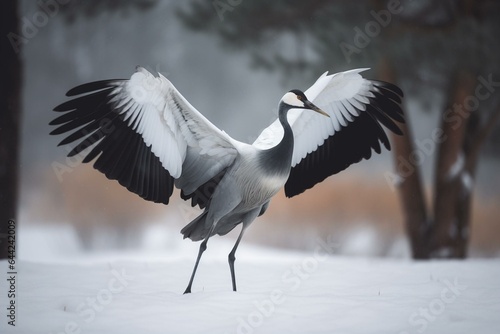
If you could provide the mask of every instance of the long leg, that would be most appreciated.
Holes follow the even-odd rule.
[[[231,274],[232,283],[233,291],[236,291],[236,286],[235,273],[234,266],[235,258],[235,254],[243,235],[248,225],[243,223],[242,225],[242,229],[233,248],[229,254],[228,256],[228,260],[230,268]]]
[[[200,245],[199,251],[191,277],[187,287],[184,293],[184,294],[191,293],[191,289],[192,285],[200,260],[203,253],[206,249],[208,240],[212,234],[215,228],[216,224],[214,223],[210,229],[210,230],[205,238]]]

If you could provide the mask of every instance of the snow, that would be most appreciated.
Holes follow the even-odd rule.
[[[404,261],[366,260],[353,258],[331,257],[319,259],[312,254],[290,255],[270,251],[267,255],[249,260],[242,254],[237,265],[238,293],[232,293],[227,265],[222,259],[203,261],[195,281],[192,295],[182,295],[191,270],[192,260],[172,260],[112,261],[89,264],[47,264],[24,261],[18,262],[18,310],[15,330],[2,322],[2,333],[186,333],[318,333],[322,332],[343,333],[417,333],[424,330],[428,333],[469,333],[474,330],[484,333],[494,333],[499,327],[500,298],[498,261],[412,263]]]
[[[461,178],[462,184],[464,187],[466,193],[469,193],[473,191],[474,181],[469,172],[463,172]]]
[[[472,333],[496,333],[500,327],[500,260],[480,260],[416,262],[398,259],[374,259],[331,255],[337,244],[332,236],[318,239],[314,251],[301,253],[258,247],[242,243],[237,254],[236,269],[238,292],[232,292],[227,257],[233,241],[215,237],[210,240],[194,282],[192,294],[183,295],[195,260],[198,244],[183,240],[176,234],[166,251],[153,242],[150,248],[117,253],[81,253],[77,247],[66,244],[64,235],[71,236],[71,231],[62,231],[60,247],[69,246],[69,252],[61,254],[57,245],[44,245],[37,230],[21,231],[20,256],[16,263],[16,327],[9,326],[4,315],[0,325],[1,333],[277,333]],[[0,308],[6,313],[7,279],[2,279],[0,285],[1,300]],[[0,267],[6,274],[7,262],[2,260]],[[151,231],[148,238],[154,240],[156,233]]]
[[[447,179],[450,180],[456,178],[463,169],[465,165],[465,156],[463,152],[460,152],[458,155],[456,160],[450,168],[447,174]]]

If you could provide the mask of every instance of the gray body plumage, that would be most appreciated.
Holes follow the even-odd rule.
[[[226,234],[239,224],[243,223],[245,228],[258,216],[263,214],[267,208],[271,199],[285,184],[289,176],[293,151],[293,133],[285,118],[288,110],[285,105],[281,105],[279,113],[280,119],[285,129],[283,138],[279,144],[269,149],[258,149],[251,145],[241,144],[237,147],[238,155],[231,166],[227,170],[214,192],[210,202],[202,214],[189,223],[181,232],[185,238],[189,238],[194,241],[198,241],[207,237],[208,233],[212,230],[210,236]]]

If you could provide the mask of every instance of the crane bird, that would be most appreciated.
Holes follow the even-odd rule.
[[[397,134],[403,134],[394,121],[404,122],[403,112],[400,107],[402,92],[397,86],[386,82],[365,79],[360,74],[364,69],[356,69],[331,75],[326,72],[307,91],[292,90],[284,94],[278,105],[278,118],[260,134],[252,145],[238,141],[216,127],[186,100],[167,78],[160,74],[156,76],[139,66],[130,79],[103,80],[80,85],[68,91],[66,95],[74,98],[55,107],[54,111],[64,113],[49,124],[59,126],[50,133],[56,135],[71,132],[59,145],[78,142],[67,156],[82,154],[84,164],[95,159],[94,168],[146,200],[167,204],[175,186],[181,190],[180,197],[203,209],[202,213],[181,230],[184,237],[201,242],[194,268],[185,293],[190,293],[197,268],[209,238],[215,234],[224,235],[241,223],[243,227],[228,257],[233,290],[236,291],[234,264],[236,250],[247,227],[268,208],[270,200],[283,186],[287,197],[298,195],[326,178],[343,170],[352,164],[371,157],[372,151],[381,153],[381,144],[390,151],[390,144],[382,125]]]

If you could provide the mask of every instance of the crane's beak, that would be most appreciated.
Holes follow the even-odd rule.
[[[304,103],[305,107],[325,116],[330,117],[330,115],[315,105],[311,102],[307,100],[308,101],[304,101]]]

